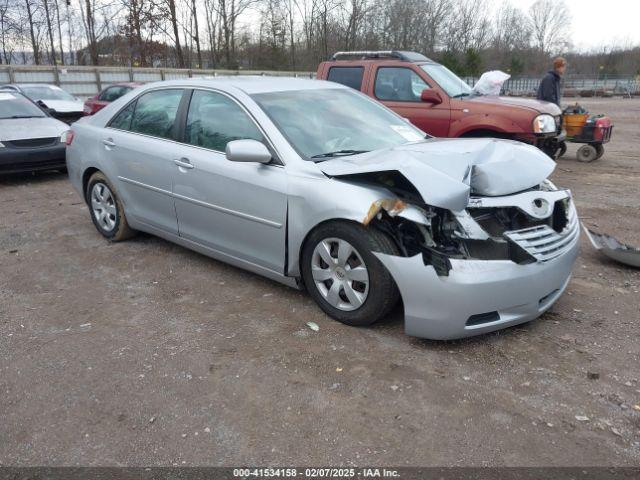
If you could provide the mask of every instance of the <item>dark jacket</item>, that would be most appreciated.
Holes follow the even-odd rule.
[[[537,93],[537,99],[554,103],[560,107],[561,93],[561,77],[553,70],[548,72],[546,76],[541,81]]]

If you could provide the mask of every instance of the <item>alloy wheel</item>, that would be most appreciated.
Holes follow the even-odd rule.
[[[313,252],[311,263],[311,272],[316,287],[326,301],[333,307],[343,311],[352,311],[360,307],[366,300],[369,289],[369,274],[362,257],[352,245],[343,239],[333,238],[326,238],[317,244]]]
[[[90,195],[92,212],[97,223],[105,232],[111,232],[115,227],[117,219],[117,210],[114,196],[113,194],[107,185],[101,182],[96,182],[93,187]]]

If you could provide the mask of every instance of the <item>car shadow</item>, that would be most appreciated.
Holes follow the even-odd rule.
[[[42,171],[16,173],[0,173],[0,185],[10,186],[15,185],[19,185],[27,183],[42,183],[53,180],[58,180],[68,178],[68,175],[66,171],[58,170],[48,170]]]

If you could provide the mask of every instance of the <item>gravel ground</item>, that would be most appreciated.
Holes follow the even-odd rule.
[[[327,318],[307,295],[144,234],[125,243],[109,244],[96,233],[85,207],[63,174],[41,174],[0,179],[0,450],[0,465],[352,465],[525,466],[640,465],[640,346],[638,342],[640,272],[603,259],[582,237],[582,248],[569,289],[548,314],[530,324],[463,341],[433,343],[403,335],[400,309],[374,328],[349,328]],[[585,224],[640,246],[640,152],[640,100],[611,99],[582,101],[591,111],[611,114],[617,126],[602,160],[584,165],[574,160],[575,146],[559,162],[553,181],[571,188]],[[304,326],[310,320],[320,325],[317,333]]]

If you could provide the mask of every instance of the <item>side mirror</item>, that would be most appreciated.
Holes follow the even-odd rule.
[[[422,91],[421,96],[421,101],[432,104],[437,105],[442,103],[442,99],[440,95],[437,91],[432,88],[427,88]]]
[[[246,139],[242,140],[237,140],[227,143],[225,151],[226,157],[229,161],[240,162],[249,162],[266,164],[272,160],[272,155],[264,144],[258,141],[250,139]]]

